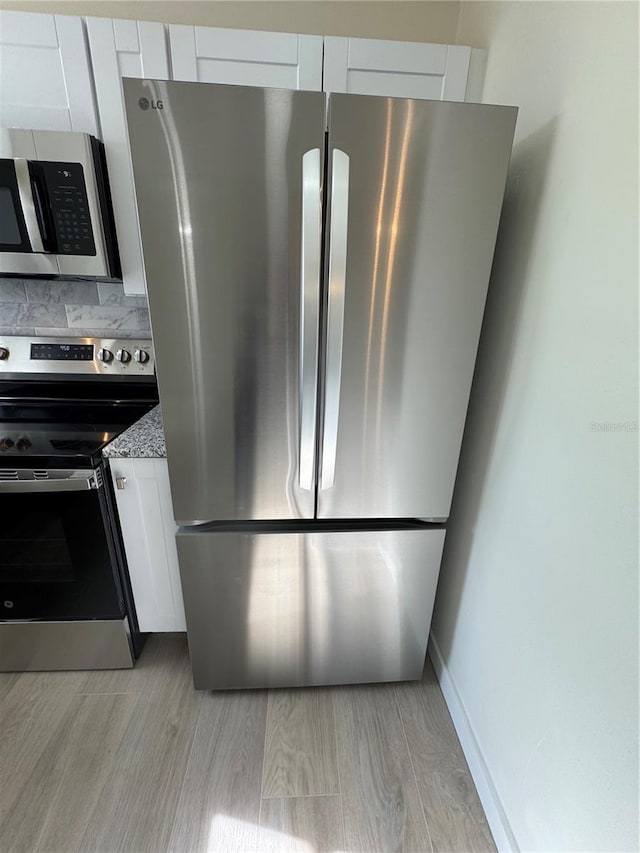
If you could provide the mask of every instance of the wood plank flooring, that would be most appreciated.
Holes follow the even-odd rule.
[[[338,794],[340,790],[338,776],[336,737],[332,690],[327,688],[310,688],[305,690],[271,690],[269,697],[262,794],[263,798]]]
[[[0,674],[0,853],[89,853],[193,853],[197,851],[275,853],[391,853],[395,851],[495,851],[476,791],[429,661],[421,682],[298,690],[194,692],[184,635],[153,635],[134,670],[84,673]]]

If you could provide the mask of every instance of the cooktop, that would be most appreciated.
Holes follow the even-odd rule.
[[[77,339],[26,338],[17,336],[0,338],[0,467],[45,467],[72,461],[76,467],[99,464],[101,449],[158,403],[151,341],[83,338]]]

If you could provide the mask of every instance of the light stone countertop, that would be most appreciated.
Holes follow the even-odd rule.
[[[105,457],[118,458],[166,458],[165,440],[160,405],[157,405],[107,445],[102,452]]]

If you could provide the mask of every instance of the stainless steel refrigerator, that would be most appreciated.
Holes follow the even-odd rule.
[[[417,679],[421,676],[515,124],[517,109],[510,107],[189,83],[126,79],[124,89],[163,416],[190,652],[196,688],[309,685]]]

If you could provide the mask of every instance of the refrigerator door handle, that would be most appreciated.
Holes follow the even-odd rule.
[[[335,147],[332,153],[332,166],[330,216],[326,358],[324,417],[320,489],[330,489],[334,483],[337,446],[342,360],[347,250],[349,186],[349,155]]]
[[[302,160],[301,290],[300,303],[300,368],[299,373],[300,415],[299,440],[299,487],[310,491],[314,485],[315,436],[317,409],[321,250],[321,153],[318,147],[304,153]]]

